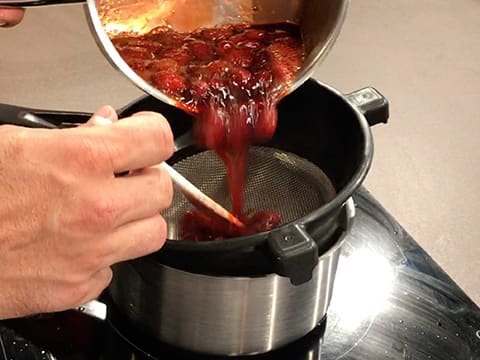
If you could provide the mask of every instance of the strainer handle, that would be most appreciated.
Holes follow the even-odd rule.
[[[389,105],[388,101],[379,91],[372,87],[366,87],[345,95],[346,100],[360,111],[366,118],[370,126],[372,126],[381,123],[387,123],[389,116]]]

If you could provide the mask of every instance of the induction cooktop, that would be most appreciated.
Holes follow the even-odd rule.
[[[332,301],[327,315],[312,332],[301,339],[282,348],[268,353],[234,358],[255,360],[260,359],[319,360],[356,359],[416,359],[455,360],[480,359],[480,310],[468,297],[363,186],[355,194],[356,215],[341,254]],[[43,359],[47,360],[146,359],[222,359],[222,357],[188,352],[150,339],[135,329],[128,326],[105,295],[103,299],[107,304],[109,313],[106,321],[101,321],[75,311],[68,311],[0,322],[0,359],[16,360]]]

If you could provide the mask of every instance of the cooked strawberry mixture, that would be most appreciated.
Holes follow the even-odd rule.
[[[265,231],[278,225],[280,218],[276,214],[261,212],[258,217],[262,217],[269,226],[257,227],[263,221],[254,221],[255,215],[248,217],[243,210],[243,193],[248,149],[251,144],[268,141],[275,132],[277,120],[277,104],[287,92],[303,62],[304,50],[298,27],[292,24],[275,24],[262,26],[242,25],[228,25],[216,28],[200,29],[191,33],[179,33],[167,27],[159,27],[142,36],[121,36],[113,39],[113,43],[126,62],[145,80],[175,100],[177,105],[195,116],[194,128],[195,140],[199,146],[215,150],[226,165],[228,181],[232,200],[233,212],[245,221],[250,230]],[[205,219],[194,212],[184,215],[189,218],[188,234],[195,230],[195,223],[199,233],[208,233]],[[240,235],[224,229],[224,236],[219,230],[221,226],[214,225],[210,234],[203,236],[194,236],[194,240],[215,239]],[[275,222],[267,222],[267,218],[275,218]]]

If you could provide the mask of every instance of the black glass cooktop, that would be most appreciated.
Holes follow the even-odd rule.
[[[284,348],[265,354],[239,358],[244,359],[332,360],[337,359],[416,359],[455,360],[480,359],[480,310],[366,190],[362,187],[355,195],[356,215],[351,231],[344,246],[339,264],[332,302],[326,317],[310,334]],[[103,322],[74,311],[0,322],[0,359],[24,360],[37,359],[79,360],[90,359],[131,359],[221,359],[217,357],[190,353],[147,339],[126,324],[109,303],[109,321]]]

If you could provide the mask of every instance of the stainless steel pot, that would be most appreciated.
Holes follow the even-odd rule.
[[[369,126],[388,119],[388,103],[374,88],[368,88],[346,95],[311,79],[280,103],[278,127],[273,139],[266,145],[286,151],[290,151],[311,161],[325,172],[335,187],[336,197],[306,216],[284,225],[276,231],[246,238],[229,239],[217,242],[195,243],[178,240],[169,240],[161,251],[150,256],[119,264],[114,267],[114,277],[109,291],[114,303],[136,329],[150,337],[188,350],[211,354],[240,355],[267,352],[306,335],[326,314],[334,285],[337,264],[344,237],[348,230],[354,214],[351,196],[365,178],[373,156],[373,144]],[[192,119],[177,109],[158,104],[149,96],[125,108],[120,114],[126,116],[141,109],[157,110],[167,115],[177,140],[188,132]],[[303,234],[299,242],[280,253],[271,240],[284,231],[294,234],[298,231]],[[310,263],[310,258],[302,257],[304,248],[316,255],[315,262]],[[285,271],[293,262],[296,266],[292,272]]]
[[[213,276],[193,273],[173,268],[154,261],[143,261],[139,263],[126,262],[115,266],[115,278],[109,290],[116,303],[138,329],[169,344],[193,351],[221,355],[240,355],[262,353],[278,348],[300,338],[312,330],[325,316],[331,299],[336,271],[341,248],[354,216],[355,209],[352,198],[345,205],[341,215],[343,231],[338,240],[333,246],[320,256],[311,280],[299,285],[293,285],[288,278],[273,274],[249,277]]]
[[[319,208],[305,216],[268,233],[214,242],[198,243],[169,239],[161,251],[146,257],[118,264],[114,268],[114,277],[109,290],[113,303],[135,329],[151,338],[191,350],[212,354],[234,355],[265,352],[297,339],[309,332],[326,314],[334,286],[338,257],[354,212],[350,197],[366,177],[373,155],[373,142],[369,126],[388,119],[388,103],[374,88],[367,88],[345,95],[326,85],[310,80],[279,103],[279,121],[277,131],[268,146],[292,152],[311,161],[328,176],[336,190],[336,196]],[[162,112],[169,121],[178,143],[188,132],[193,120],[189,115],[152,97],[145,97],[118,111],[122,118],[143,109]],[[28,126],[27,115],[33,114],[62,126],[66,116],[79,122],[87,121],[89,114],[73,114],[30,109],[14,109],[0,106],[0,121]],[[281,256],[274,242],[283,231],[302,234],[298,242],[289,247],[287,241],[286,256]],[[97,302],[79,310],[101,317],[105,306]],[[315,263],[309,255],[307,263],[291,261],[303,255],[298,249],[304,250],[307,243],[308,255],[315,254]],[[292,272],[286,271],[292,263],[296,265]],[[191,148],[179,146],[181,152]]]

